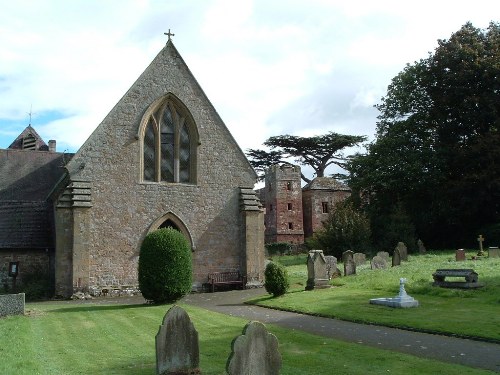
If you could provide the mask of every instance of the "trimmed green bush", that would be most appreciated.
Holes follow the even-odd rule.
[[[267,292],[275,297],[285,294],[288,289],[290,285],[286,268],[280,264],[275,262],[271,262],[266,266],[265,273],[265,283],[264,285]]]
[[[149,301],[156,304],[173,302],[190,292],[192,287],[192,268],[191,251],[189,243],[182,233],[172,228],[162,228],[147,235],[140,249],[139,267],[138,271],[139,275],[139,287],[144,298]]]

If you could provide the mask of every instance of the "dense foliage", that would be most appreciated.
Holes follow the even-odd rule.
[[[275,297],[285,294],[288,289],[290,285],[288,275],[286,268],[282,265],[278,263],[273,262],[269,262],[266,267],[265,272],[265,283],[264,285],[267,292]]]
[[[309,248],[319,249],[323,250],[325,254],[332,255],[340,259],[344,251],[348,250],[352,250],[356,252],[368,252],[370,245],[370,223],[366,215],[361,211],[356,209],[350,201],[346,201],[337,204],[327,218],[323,223],[323,228],[316,232],[313,236],[307,243]]]
[[[376,140],[367,147],[367,154],[356,156],[348,165],[351,188],[362,196],[360,203],[366,208],[373,224],[372,228],[374,239],[384,239],[388,228],[380,223],[390,223],[396,211],[406,216],[416,233],[426,244],[437,247],[461,247],[474,245],[478,234],[492,233],[485,240],[493,246],[500,242],[497,230],[500,220],[500,25],[492,22],[487,30],[480,30],[467,23],[447,40],[439,40],[437,49],[426,58],[407,66],[392,81],[385,96],[377,107],[379,111]]]
[[[191,291],[192,285],[192,270],[191,251],[189,243],[182,233],[172,228],[162,228],[147,235],[140,249],[139,268],[139,287],[144,298],[150,302],[157,303],[173,302]]]
[[[291,244],[286,242],[276,242],[274,243],[269,243],[265,245],[265,247],[269,256],[280,255],[284,255],[290,253],[292,248]]]
[[[263,144],[272,150],[268,151],[253,149],[246,150],[251,164],[258,173],[261,178],[264,176],[265,172],[271,165],[278,164],[290,164],[286,159],[294,158],[295,162],[301,165],[307,165],[313,168],[317,177],[324,177],[325,170],[329,165],[336,164],[342,167],[346,160],[341,151],[345,148],[354,146],[366,140],[366,136],[360,136],[346,135],[331,132],[320,136],[305,137],[286,135],[274,136],[267,139]],[[310,182],[310,179],[302,175],[302,179],[306,182]]]

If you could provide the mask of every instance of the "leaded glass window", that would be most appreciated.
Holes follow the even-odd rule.
[[[144,130],[143,143],[143,180],[146,181],[175,183],[176,182],[187,183],[194,183],[196,172],[196,152],[197,132],[191,117],[180,109],[180,106],[176,105],[174,101],[167,100],[159,106],[156,110],[150,117]]]

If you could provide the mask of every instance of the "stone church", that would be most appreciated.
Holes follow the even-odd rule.
[[[36,264],[49,270],[53,283],[53,293],[57,296],[69,296],[76,291],[89,291],[95,294],[106,288],[137,288],[137,270],[140,246],[148,233],[162,227],[173,227],[181,231],[191,244],[193,263],[193,289],[201,290],[209,272],[238,270],[247,277],[248,284],[262,285],[264,269],[264,213],[253,187],[257,179],[255,172],[170,39],[166,45],[76,153],[72,155],[56,152],[53,140],[47,146],[30,125],[7,150],[0,150],[0,282],[10,283],[13,264],[18,272],[18,282]]]

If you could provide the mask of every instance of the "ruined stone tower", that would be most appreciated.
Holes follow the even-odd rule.
[[[285,165],[281,166],[275,165],[267,170],[265,180],[265,186],[261,194],[265,203],[266,212],[265,219],[265,243],[282,242],[286,242],[296,244],[300,244],[304,242],[302,203],[301,174],[299,166],[293,166]]]

